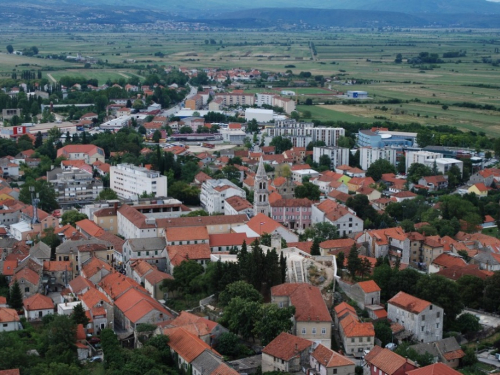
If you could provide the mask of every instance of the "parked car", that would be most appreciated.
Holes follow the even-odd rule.
[[[397,347],[397,345],[393,343],[389,343],[384,347],[392,351],[394,351]]]

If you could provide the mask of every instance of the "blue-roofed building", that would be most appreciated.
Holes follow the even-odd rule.
[[[401,146],[414,146],[416,143],[416,139],[417,133],[401,132],[375,129],[364,129],[358,131],[358,136],[357,143],[359,147],[368,147],[377,148]]]

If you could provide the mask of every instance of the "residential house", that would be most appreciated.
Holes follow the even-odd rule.
[[[16,281],[18,282],[22,292],[24,298],[29,297],[42,291],[41,278],[41,267],[39,273],[29,267],[25,267],[15,271],[14,275],[12,278],[11,285]]]
[[[158,300],[160,299],[164,299],[165,292],[162,289],[163,281],[167,279],[174,279],[171,275],[161,271],[155,269],[152,271],[147,273],[144,278],[144,286],[146,290],[150,293],[152,297]]]
[[[382,348],[378,346],[374,346],[372,350],[367,354],[364,359],[369,369],[369,375],[406,375],[410,371],[416,369],[417,365],[412,361],[399,355],[388,349]]]
[[[410,253],[410,241],[407,235],[400,226],[394,228],[390,228],[366,231],[356,237],[356,242],[359,244],[363,244],[367,251],[367,255],[375,258],[388,256],[393,260],[400,259],[401,263],[408,265]]]
[[[117,235],[118,233],[117,205],[113,207],[103,208],[93,212],[93,219],[94,223],[98,225],[103,229],[108,232]]]
[[[233,228],[232,231],[239,233],[243,232],[247,233],[247,237],[258,237],[265,233],[271,234],[276,233],[280,235],[285,241],[290,242],[298,242],[298,236],[294,233],[290,231],[281,224],[269,217],[261,213],[259,213],[249,220],[246,225]]]
[[[415,350],[418,354],[423,355],[427,353],[431,354],[434,358],[435,362],[440,362],[452,368],[457,368],[460,364],[460,359],[465,356],[465,352],[462,350],[455,337],[450,337],[444,339],[429,343],[421,343],[411,346],[410,348]]]
[[[248,246],[258,237],[252,238],[247,237],[246,233],[231,233],[229,234],[215,234],[209,235],[209,243],[211,252],[228,252],[234,249],[240,251],[244,241]]]
[[[92,164],[93,162],[98,161],[105,162],[105,155],[103,149],[94,145],[89,144],[85,145],[67,145],[57,150],[57,158],[62,156],[69,160],[82,159],[88,164]]]
[[[37,293],[23,300],[24,310],[24,315],[28,321],[35,320],[39,320],[43,317],[50,314],[54,314],[54,302],[50,297]]]
[[[82,263],[81,276],[90,281],[94,284],[98,284],[105,276],[112,272],[114,272],[113,267],[106,262],[101,259],[97,257],[90,257],[86,262]]]
[[[19,315],[18,315],[16,310],[9,308],[0,307],[0,332],[7,332],[21,330],[22,328],[20,321]]]
[[[366,195],[369,201],[372,202],[377,200],[381,198],[382,194],[376,189],[366,186],[362,186],[356,191],[356,195],[361,194]]]
[[[400,324],[408,331],[412,333],[415,340],[424,343],[436,341],[442,339],[443,325],[443,320],[444,316],[442,308],[431,303],[403,292],[400,292],[388,301],[388,318],[392,321]]]
[[[209,235],[206,226],[198,226],[196,227],[167,227],[165,230],[165,235],[166,245],[176,245],[199,244],[209,243]]]
[[[226,198],[224,206],[224,215],[231,215],[244,214],[249,216],[253,216],[254,212],[252,204],[245,199],[239,196],[231,196],[233,197]]]
[[[467,189],[468,193],[472,193],[476,195],[480,198],[485,197],[489,194],[488,193],[489,188],[484,185],[486,184],[482,183],[476,183]]]
[[[291,305],[295,306],[294,325],[291,332],[296,336],[313,341],[317,341],[323,344],[327,347],[331,347],[331,333],[332,319],[329,313],[320,291],[318,288],[306,283],[288,283],[275,286],[271,288],[271,302],[276,304],[280,307],[287,307]]]
[[[500,255],[492,252],[486,251],[480,251],[472,258],[471,263],[479,266],[480,270],[493,271],[500,271]]]
[[[356,365],[354,361],[328,348],[321,344],[318,344],[314,349],[310,356],[310,367],[314,369],[318,375],[350,375],[355,374],[355,369]]]
[[[340,236],[348,235],[352,233],[363,232],[363,220],[360,219],[353,210],[332,200],[328,199],[318,204],[312,205],[312,224],[323,222],[328,222],[336,227]]]
[[[423,242],[422,249],[423,263],[425,263],[426,267],[429,268],[431,264],[439,255],[443,254],[444,249],[444,245],[441,240],[440,236],[427,236]]]
[[[431,264],[429,268],[429,273],[436,273],[443,269],[453,267],[466,267],[467,263],[460,255],[450,252],[445,252],[434,259]]]
[[[274,190],[284,198],[289,199],[294,198],[295,194],[295,189],[297,185],[289,178],[281,177],[277,177],[269,183],[269,190]],[[252,188],[253,190],[253,185]]]
[[[484,184],[487,187],[491,187],[494,181],[494,175],[491,170],[487,169],[483,170],[481,170],[471,175],[468,182],[469,184],[474,185],[480,183]]]
[[[166,272],[172,275],[175,267],[180,265],[183,261],[192,260],[197,262],[205,267],[210,260],[211,250],[207,240],[207,243],[192,244],[186,245],[171,245],[167,246],[166,268]]]
[[[131,267],[131,263],[138,260],[143,260],[157,267],[160,271],[164,271],[166,268],[166,245],[167,243],[165,238],[159,237],[154,238],[146,238],[128,239],[124,244],[122,254],[123,262],[127,270],[128,275],[132,274]]]
[[[92,333],[99,334],[102,329],[107,328],[112,328],[114,323],[114,306],[105,294],[95,288],[91,288],[79,296],[80,300],[88,318],[89,318],[89,323],[86,328]]]
[[[363,309],[368,305],[380,305],[380,294],[381,290],[379,286],[372,280],[367,281],[359,282],[351,286],[350,294],[351,298],[357,302],[361,309]]]
[[[410,191],[400,191],[391,195],[392,200],[393,200],[399,203],[405,200],[410,200],[415,199],[418,195]]]
[[[449,188],[448,187],[448,176],[444,175],[438,175],[434,176],[425,176],[421,178],[418,182],[419,185],[423,186],[429,190],[427,191],[436,191]]]
[[[323,256],[329,254],[337,255],[342,251],[345,255],[348,254],[353,245],[356,243],[353,239],[349,239],[344,239],[328,240],[320,243],[320,251]]]
[[[94,222],[88,219],[84,219],[75,223],[76,229],[79,230],[86,239],[89,239],[93,237],[97,237],[103,233],[104,233],[104,229],[103,229]]]
[[[46,292],[55,292],[63,290],[73,278],[71,263],[68,261],[43,261],[43,278],[49,281],[45,284]]]
[[[313,344],[312,341],[283,332],[262,349],[262,372],[270,372],[277,371],[289,373],[296,373],[301,372],[303,367],[309,363],[309,353]]]
[[[168,327],[179,327],[193,334],[206,343],[206,344],[213,345],[214,341],[223,333],[224,333],[229,331],[216,322],[199,316],[186,311],[181,311],[180,315],[168,323]]]
[[[340,339],[341,338],[344,348],[346,354],[356,357],[362,357],[364,352],[372,349],[375,342],[375,333],[373,324],[371,322],[361,323],[356,313],[346,307],[344,307],[342,311],[340,307],[337,315]]]

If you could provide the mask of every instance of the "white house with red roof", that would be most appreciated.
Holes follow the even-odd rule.
[[[328,222],[336,227],[339,234],[341,236],[347,235],[353,233],[358,233],[363,231],[364,223],[356,214],[353,210],[330,199],[327,199],[320,203],[312,206],[312,224],[324,222]]]
[[[322,375],[349,375],[354,374],[355,368],[356,366],[354,361],[328,348],[321,344],[313,344],[314,351],[310,354],[310,367],[315,369],[317,374]]]
[[[366,231],[355,237],[357,243],[365,245],[368,251],[368,255],[376,258],[388,256],[393,259],[400,258],[401,263],[408,264],[410,255],[410,240],[401,227],[397,227],[393,228]]]
[[[403,326],[408,331],[412,333],[415,340],[422,343],[437,341],[442,339],[444,312],[442,308],[429,302],[405,293],[401,291],[388,301],[388,319]]]
[[[0,307],[0,332],[7,332],[21,330],[22,328],[20,321],[19,315],[18,315],[16,310],[10,308],[6,308]]]
[[[239,196],[242,198],[246,199],[246,192],[227,179],[212,179],[203,181],[200,197],[201,206],[210,214],[217,213],[225,213],[225,206],[224,204],[226,199],[235,196]]]
[[[412,361],[399,355],[388,349],[382,348],[379,346],[375,346],[364,358],[369,371],[369,375],[405,375],[410,371],[416,369],[417,365]]]
[[[105,155],[103,149],[94,145],[89,144],[85,145],[67,145],[57,150],[57,157],[64,157],[70,160],[85,160],[86,164],[91,164],[96,161],[105,162]]]
[[[305,365],[307,365],[309,361],[310,351],[313,345],[312,341],[283,332],[264,347],[262,351],[262,372],[268,372],[277,371],[282,372],[293,373],[300,372]]]
[[[24,309],[24,313],[25,317],[29,320],[39,320],[43,317],[50,314],[54,314],[54,302],[50,297],[37,293],[23,300]]]

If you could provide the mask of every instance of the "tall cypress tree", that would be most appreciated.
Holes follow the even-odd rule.
[[[76,325],[81,324],[85,327],[86,327],[89,322],[89,320],[86,315],[85,310],[82,304],[80,303],[76,305],[75,305],[73,309],[73,314],[72,312],[71,317],[73,321]]]
[[[10,292],[9,304],[13,309],[18,310],[22,309],[23,307],[23,297],[21,289],[19,284],[17,280],[16,280],[13,285]]]
[[[281,282],[284,283],[286,282],[287,266],[286,258],[284,256],[282,251],[280,254],[280,266],[281,278]]]
[[[321,255],[320,248],[320,243],[318,238],[316,236],[311,247],[311,255],[313,256],[317,256]]]

